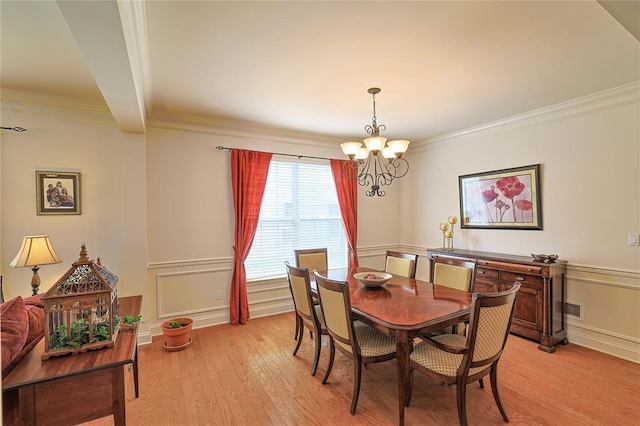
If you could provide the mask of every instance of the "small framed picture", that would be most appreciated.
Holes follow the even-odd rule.
[[[70,172],[42,171],[36,171],[36,193],[37,215],[77,215],[81,214],[80,203],[81,199],[80,188],[80,173]]]
[[[459,176],[459,185],[461,228],[516,229],[542,230],[542,221],[540,185],[540,164],[521,167]]]

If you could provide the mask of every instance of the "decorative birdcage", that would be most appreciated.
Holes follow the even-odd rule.
[[[42,355],[43,360],[55,356],[80,353],[90,350],[113,347],[117,336],[117,328],[115,323],[117,315],[117,277],[100,264],[100,258],[97,263],[87,256],[86,245],[82,244],[79,258],[65,274],[42,296],[45,312],[45,351]]]

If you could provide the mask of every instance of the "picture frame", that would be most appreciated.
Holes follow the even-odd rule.
[[[459,176],[459,188],[461,228],[542,230],[542,219],[540,181],[540,164],[478,173]]]
[[[81,214],[80,173],[72,172],[44,171],[36,171],[36,195],[37,215],[77,215]]]

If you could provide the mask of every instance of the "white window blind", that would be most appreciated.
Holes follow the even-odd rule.
[[[328,268],[347,267],[347,247],[335,186],[329,165],[299,160],[292,161],[272,160],[270,167],[257,230],[250,253],[245,263],[248,280],[281,276],[286,275],[285,260],[295,266],[294,250],[299,249],[328,247]]]

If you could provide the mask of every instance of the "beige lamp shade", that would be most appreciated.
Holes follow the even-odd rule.
[[[21,248],[16,256],[9,265],[12,267],[31,267],[58,263],[62,262],[52,246],[48,235],[42,235],[38,236],[28,236],[24,237]]]

